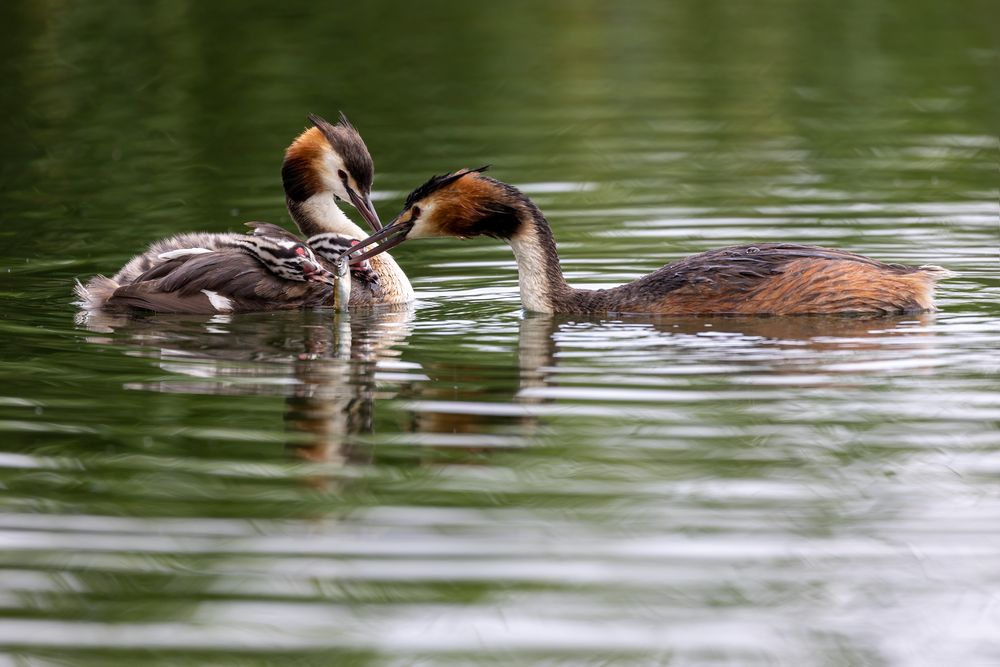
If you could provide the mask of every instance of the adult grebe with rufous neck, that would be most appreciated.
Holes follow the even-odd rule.
[[[408,239],[450,236],[460,237],[489,236],[509,242],[517,260],[521,299],[526,310],[547,313],[637,313],[679,315],[774,315],[863,313],[884,314],[928,311],[934,309],[933,294],[935,281],[953,274],[943,267],[889,264],[842,250],[805,245],[769,243],[721,248],[682,259],[629,283],[609,289],[589,290],[570,287],[564,278],[550,225],[535,204],[517,188],[482,174],[486,167],[434,177],[408,195],[402,212],[387,226],[350,250],[351,262],[372,258]]]
[[[159,312],[182,312],[203,313],[272,310],[333,305],[333,286],[317,279],[335,271],[337,258],[367,232],[351,221],[337,205],[336,200],[349,202],[376,231],[382,227],[370,197],[375,166],[363,139],[342,113],[336,125],[312,114],[308,117],[313,126],[300,134],[286,150],[281,172],[288,210],[306,240],[302,242],[280,228],[255,223],[255,236],[283,237],[283,242],[304,243],[328,271],[324,274],[314,273],[304,282],[320,283],[307,286],[273,270],[277,265],[247,250],[266,242],[247,240],[247,235],[230,233],[184,233],[152,243],[146,251],[133,258],[113,277],[97,276],[75,290],[81,306],[86,310],[139,308]],[[364,265],[354,264],[358,279],[351,281],[350,306],[365,306],[411,302],[413,291],[405,274],[390,256],[381,256]]]

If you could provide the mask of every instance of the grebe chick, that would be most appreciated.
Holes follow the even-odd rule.
[[[286,151],[282,167],[282,179],[289,212],[302,233],[310,237],[307,242],[328,270],[333,270],[337,254],[354,240],[365,237],[367,233],[349,219],[336,204],[337,200],[348,201],[375,230],[382,228],[371,200],[374,167],[370,154],[360,135],[342,113],[339,122],[334,125],[315,115],[308,116],[312,126],[295,139]],[[174,251],[191,250],[211,250],[229,247],[233,235],[228,233],[184,233],[155,242],[145,251],[132,259],[113,277],[96,276],[85,285],[77,285],[78,304],[86,310],[96,310],[106,307],[117,289],[134,283],[164,261],[161,257]],[[404,303],[413,299],[413,291],[405,274],[390,256],[372,261],[369,269],[353,282],[351,305],[365,306],[386,303]],[[262,309],[285,309],[288,304],[260,302],[256,304]]]
[[[564,279],[550,225],[535,204],[515,187],[483,175],[484,167],[435,177],[408,195],[402,212],[384,229],[361,242],[351,256],[352,262],[371,257],[408,239],[446,236],[499,238],[510,244],[517,260],[522,304],[527,310],[548,313],[641,313],[679,315],[777,315],[855,313],[887,314],[932,311],[935,281],[953,274],[942,267],[889,264],[841,250],[803,245],[770,243],[722,248],[682,259],[627,284],[608,289],[592,290],[571,288]],[[360,251],[375,241],[381,244],[369,251]]]
[[[306,244],[282,228],[265,223],[246,223],[255,229],[252,234],[214,234],[212,248],[183,248],[166,251],[159,256],[159,262],[132,282],[117,288],[104,304],[107,309],[141,309],[157,312],[213,314],[296,308],[325,305],[329,302],[337,281]]]

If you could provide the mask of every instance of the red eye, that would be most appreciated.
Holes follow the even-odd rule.
[[[297,246],[295,249],[295,253],[300,256],[304,256],[306,255],[306,251],[304,247],[302,246]]]

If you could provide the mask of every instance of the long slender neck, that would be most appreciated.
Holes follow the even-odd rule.
[[[285,197],[290,216],[306,238],[322,233],[331,232],[345,235],[354,238],[363,239],[368,235],[345,214],[337,205],[332,195],[328,192],[320,192],[300,202],[293,201],[291,198]]]
[[[532,202],[522,195],[521,203],[515,209],[519,224],[509,241],[518,264],[520,293],[523,306],[530,311],[547,313],[564,312],[575,309],[569,304],[583,291],[571,288],[564,279],[555,242],[549,225],[543,214]]]

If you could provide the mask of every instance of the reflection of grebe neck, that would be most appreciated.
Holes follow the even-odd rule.
[[[286,400],[285,425],[296,434],[288,448],[294,455],[308,461],[338,464],[370,462],[371,449],[353,436],[372,431],[376,388],[376,374],[385,370],[399,372],[399,359],[413,328],[414,308],[406,306],[357,312],[331,326],[327,315],[314,314],[316,326],[303,327],[306,348],[294,366],[295,385]],[[306,479],[309,484],[325,489],[333,482],[326,476]],[[414,382],[427,380],[417,367],[406,371],[401,377],[411,376]],[[394,396],[386,386],[378,385],[379,396]]]
[[[518,363],[520,371],[520,382],[520,391],[548,387],[547,377],[555,363],[556,344],[555,335],[559,328],[558,316],[538,313],[529,313],[522,318],[519,325],[518,354]],[[525,396],[521,399],[530,402],[538,402],[538,396]]]

